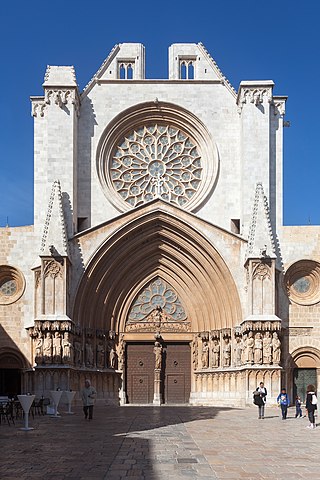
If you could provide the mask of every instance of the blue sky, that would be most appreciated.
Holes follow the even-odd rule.
[[[142,0],[138,2],[124,0],[117,2],[99,0],[90,2],[56,0],[54,3],[32,0],[5,2],[0,11],[1,76],[0,141],[1,146],[0,205],[0,226],[5,226],[8,218],[10,226],[33,224],[33,124],[29,96],[43,94],[42,85],[46,65],[74,65],[81,91],[117,42],[142,42],[146,48],[146,78],[167,78],[167,53],[170,43],[202,42],[236,90],[241,80],[271,79],[275,82],[274,95],[289,95],[285,119],[290,121],[292,127],[284,129],[284,225],[320,224],[319,180],[320,168],[320,123],[318,86],[320,75],[319,37],[320,3],[316,0],[305,2],[274,0],[268,2],[244,1],[199,0],[195,2],[184,0],[154,2]]]

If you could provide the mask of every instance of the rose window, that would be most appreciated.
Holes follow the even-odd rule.
[[[143,204],[156,198],[160,198],[176,205],[182,206],[188,203],[198,190],[202,179],[202,172],[201,157],[194,140],[180,129],[173,126],[154,124],[138,128],[126,135],[114,150],[110,167],[110,174],[112,183],[115,189],[124,201],[133,207]]]
[[[187,319],[186,314],[177,294],[172,287],[159,277],[158,277],[148,285],[139,295],[132,306],[129,313],[128,320],[129,323],[143,321],[155,310],[159,308],[174,321],[181,321]]]

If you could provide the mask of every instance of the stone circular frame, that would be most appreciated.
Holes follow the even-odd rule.
[[[118,115],[107,127],[100,140],[97,150],[97,172],[104,193],[119,211],[123,212],[158,198],[190,211],[196,211],[212,192],[217,179],[219,163],[217,150],[207,129],[197,117],[180,107],[162,102],[150,102],[133,107]]]
[[[320,265],[318,262],[311,260],[301,260],[290,266],[285,275],[285,283],[289,297],[293,302],[302,305],[312,305],[320,302]]]
[[[25,281],[22,273],[15,268],[11,266],[7,265],[0,265],[0,305],[6,305],[11,304],[17,301],[22,295],[24,291],[25,287]]]

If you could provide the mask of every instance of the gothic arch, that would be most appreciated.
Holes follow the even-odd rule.
[[[236,286],[228,267],[219,253],[203,235],[188,224],[174,216],[160,210],[153,210],[128,223],[106,240],[90,260],[79,286],[75,301],[73,320],[83,327],[114,330],[118,333],[123,332],[130,307],[137,295],[145,285],[157,276],[168,282],[177,292],[191,322],[191,329],[195,332],[224,328],[231,328],[241,321],[241,306]]]
[[[13,348],[8,347],[6,348],[4,347],[0,349],[0,368],[9,368],[22,369],[29,368],[30,366],[25,357],[17,350]]]
[[[301,347],[293,351],[287,359],[287,363],[286,367],[289,368],[301,367],[302,368],[320,368],[320,351],[314,347],[308,346],[304,346],[306,347]]]

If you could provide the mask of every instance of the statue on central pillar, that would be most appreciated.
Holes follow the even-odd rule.
[[[155,360],[155,369],[161,369],[162,365],[162,345],[157,341],[156,340],[154,348]]]

